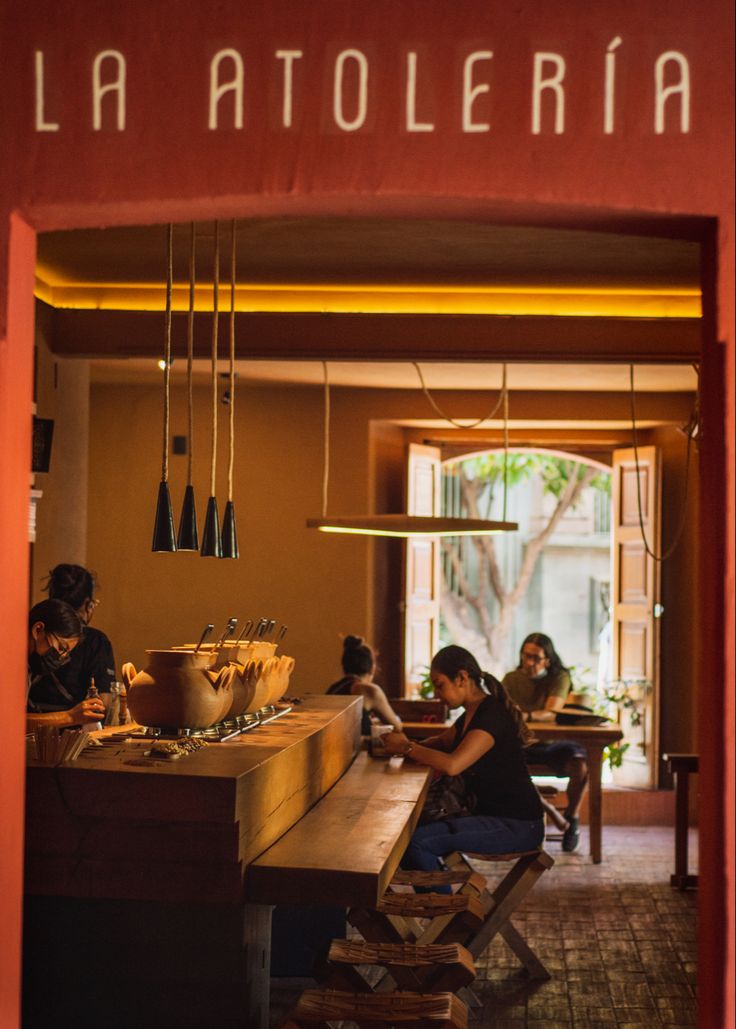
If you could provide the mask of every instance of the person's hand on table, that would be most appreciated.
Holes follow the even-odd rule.
[[[395,732],[395,731],[382,736],[381,741],[387,753],[391,755],[406,755],[412,747],[412,743],[406,735],[402,732]]]
[[[86,698],[69,710],[70,724],[84,724],[104,721],[105,717],[105,707],[102,699],[99,697]]]

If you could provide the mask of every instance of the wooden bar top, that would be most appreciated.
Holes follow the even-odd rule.
[[[54,767],[30,759],[27,771],[26,840],[26,893],[121,899],[224,902],[241,899],[246,866],[295,824],[334,785],[350,765],[360,745],[361,697],[310,696],[283,716],[229,742],[212,744],[173,762],[143,757],[151,743],[140,741],[115,747],[90,748],[75,762]]]
[[[250,865],[246,879],[246,896],[249,901],[263,904],[326,903],[342,906],[374,906],[383,895],[405,849],[418,818],[431,773],[431,769],[409,762],[397,763],[373,758],[364,751],[327,795],[275,844]]]

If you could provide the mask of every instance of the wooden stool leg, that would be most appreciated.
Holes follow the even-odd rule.
[[[524,967],[530,978],[548,980],[552,977],[549,972],[526,943],[509,918],[504,925],[499,929],[499,933]]]

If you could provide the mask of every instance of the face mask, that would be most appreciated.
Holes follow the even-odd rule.
[[[541,679],[547,676],[548,672],[547,667],[543,668],[537,673],[530,678],[536,680]]]
[[[54,672],[67,663],[70,655],[62,653],[56,648],[50,644],[48,649],[45,654],[39,656],[40,660],[48,672]]]

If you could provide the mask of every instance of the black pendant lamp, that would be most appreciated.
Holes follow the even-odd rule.
[[[212,430],[210,496],[208,500],[200,555],[204,557],[222,557],[222,549],[219,518],[216,495],[217,417],[217,368],[219,288],[219,224],[215,221],[214,228],[213,304],[211,369],[212,389]]]
[[[239,554],[233,496],[234,440],[235,365],[235,294],[236,272],[236,224],[234,218],[231,223],[231,265],[230,288],[229,360],[229,453],[228,476],[228,498],[223,518],[221,539],[222,547],[221,557],[237,559]]]
[[[152,545],[152,552],[176,552],[177,547],[171,501],[168,482],[168,451],[170,392],[172,286],[173,274],[173,225],[169,224],[167,232],[167,271],[164,370],[164,403],[162,476],[159,486]]]
[[[188,444],[187,448],[188,460],[187,484],[185,490],[177,538],[177,546],[179,551],[199,551],[199,544],[195,497],[192,481],[193,457],[193,348],[195,292],[195,258],[196,240],[195,223],[192,221],[190,238],[189,279],[189,298],[187,332],[187,373],[188,395]]]

